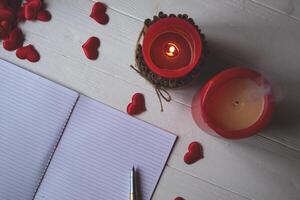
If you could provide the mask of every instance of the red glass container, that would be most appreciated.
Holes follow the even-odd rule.
[[[194,120],[199,127],[206,132],[214,135],[218,135],[230,139],[238,139],[251,136],[257,133],[267,125],[271,118],[274,107],[274,99],[269,82],[260,74],[254,70],[243,68],[230,68],[218,74],[208,81],[205,85],[194,97],[192,105],[192,113]]]
[[[199,63],[203,50],[203,46],[201,36],[197,28],[186,20],[178,17],[166,17],[158,20],[149,26],[145,32],[142,47],[143,58],[148,67],[156,74],[164,78],[172,79],[184,77],[190,73]]]

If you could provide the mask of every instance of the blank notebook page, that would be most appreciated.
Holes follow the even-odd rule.
[[[36,196],[36,200],[117,200],[128,199],[130,176],[130,170],[133,165],[137,168],[139,177],[141,199],[146,200],[150,199],[164,167],[176,138],[176,136],[130,116],[89,98],[81,96],[76,106],[43,181]]]
[[[65,124],[76,101],[78,94],[70,90],[36,75],[7,62],[0,60],[0,200],[31,200],[56,142],[62,132]]]

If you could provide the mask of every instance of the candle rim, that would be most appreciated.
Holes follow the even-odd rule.
[[[212,119],[209,116],[205,105],[211,94],[220,86],[225,82],[235,79],[241,78],[250,79],[257,83],[260,86],[269,86],[270,88],[270,83],[259,73],[251,69],[239,67],[232,67],[214,76],[204,87],[201,91],[202,94],[200,98],[200,106],[203,112],[203,119],[207,125],[217,133],[225,138],[232,139],[239,139],[247,137],[254,135],[266,126],[270,120],[274,109],[274,99],[272,90],[264,96],[264,103],[263,110],[257,121],[255,123],[244,129],[229,131],[216,126]]]
[[[186,20],[176,17],[167,17],[158,20],[148,27],[143,39],[142,51],[144,59],[149,68],[157,74],[165,78],[178,78],[183,77],[192,71],[197,65],[200,61],[202,56],[203,49],[203,45],[202,38],[196,27]],[[194,47],[192,51],[191,57],[193,62],[191,62],[187,65],[174,70],[168,69],[163,69],[155,65],[151,58],[150,52],[151,46],[154,40],[159,36],[168,32],[173,32],[166,29],[171,27],[176,28],[182,32],[190,37],[190,40],[187,39],[187,42]],[[160,32],[157,32],[158,27],[164,31]],[[193,40],[193,44],[190,44],[191,40]],[[183,28],[180,27],[185,27]]]

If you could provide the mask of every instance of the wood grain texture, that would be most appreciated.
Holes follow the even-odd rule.
[[[142,25],[141,21],[123,14],[127,9],[125,1],[119,4],[115,1],[116,6],[124,4],[117,12],[114,8],[108,10],[111,20],[107,26],[101,26],[88,17],[93,2],[86,0],[65,0],[60,2],[54,1],[48,2],[48,7],[54,17],[49,23],[29,22],[22,26],[26,36],[26,43],[33,43],[42,56],[40,62],[33,64],[16,58],[14,53],[8,52],[0,48],[0,57],[12,62],[118,109],[124,111],[133,93],[138,92],[145,94],[148,111],[137,117],[179,135],[179,139],[170,158],[166,171],[155,195],[155,199],[165,199],[169,197],[166,191],[176,192],[181,186],[174,186],[175,177],[175,171],[179,170],[178,180],[186,181],[197,186],[185,189],[190,193],[191,200],[196,198],[200,191],[216,191],[212,196],[204,194],[201,199],[212,199],[218,197],[218,193],[222,194],[221,187],[229,193],[224,199],[234,199],[236,194],[249,199],[296,200],[300,194],[300,162],[298,126],[296,122],[297,110],[292,106],[289,112],[283,105],[282,109],[295,119],[295,124],[283,126],[282,121],[286,115],[276,114],[278,122],[262,135],[239,141],[228,141],[205,134],[195,125],[191,117],[190,106],[191,98],[204,80],[200,79],[198,83],[184,89],[171,91],[174,101],[165,105],[165,112],[161,113],[159,108],[158,99],[151,85],[129,68],[134,59],[134,45]],[[299,102],[296,84],[299,71],[296,65],[296,61],[298,53],[298,29],[295,25],[295,20],[291,21],[282,15],[257,5],[236,0],[228,1],[204,0],[179,1],[169,0],[161,3],[160,9],[171,12],[189,12],[208,35],[208,39],[213,52],[205,70],[208,75],[212,75],[211,70],[214,72],[233,64],[250,64],[257,68],[265,74],[276,74],[274,83],[285,86],[282,91],[289,94],[287,104]],[[185,165],[182,159],[189,143],[195,140],[201,142],[204,147],[205,158],[190,166]],[[92,61],[86,59],[81,48],[86,39],[94,35],[101,39],[100,56],[98,60]],[[287,53],[281,56],[280,45]],[[139,15],[129,10],[130,15]],[[280,40],[281,36],[285,36],[284,42]],[[286,24],[277,24],[278,20]],[[289,49],[295,50],[290,53]]]
[[[103,0],[105,1],[100,1],[108,5],[110,8],[123,14],[139,20],[142,21],[147,18],[151,18],[157,11],[160,0]],[[94,0],[93,1],[97,2],[100,0]]]
[[[215,200],[249,200],[249,199],[240,195],[231,192],[224,189],[203,181],[197,178],[185,174],[180,171],[173,168],[167,166],[163,175],[162,176],[156,191],[155,195],[153,196],[153,200],[172,200],[176,197],[181,197],[187,200],[200,200],[204,199]]]
[[[284,14],[294,18],[298,20],[300,20],[300,1],[298,0],[253,0],[253,2],[255,2],[265,6],[269,8],[280,12]]]

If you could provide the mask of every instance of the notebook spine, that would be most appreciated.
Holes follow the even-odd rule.
[[[51,162],[59,144],[62,138],[68,123],[70,119],[78,101],[80,96],[78,95],[77,99],[75,101],[68,117],[66,120],[61,132],[54,146],[50,156],[44,169],[39,180],[39,182],[34,192],[32,200],[34,200],[37,194],[43,180],[46,174]]]

